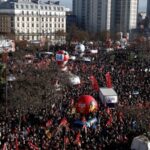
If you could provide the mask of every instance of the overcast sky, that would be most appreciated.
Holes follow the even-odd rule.
[[[65,5],[67,7],[72,9],[72,0],[59,0],[61,4]],[[145,11],[146,9],[146,4],[147,0],[139,0],[140,4],[139,9],[139,11]]]

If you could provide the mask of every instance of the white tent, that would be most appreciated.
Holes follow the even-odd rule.
[[[82,61],[87,62],[91,62],[91,58],[89,57],[84,57],[83,56]]]
[[[69,77],[69,81],[71,85],[77,85],[81,83],[80,78],[80,77],[71,73],[70,73]]]
[[[98,50],[96,49],[93,49],[89,51],[91,52],[89,53],[96,54],[98,53]]]
[[[76,56],[70,56],[70,58],[68,59],[72,60],[76,60]]]
[[[131,144],[131,150],[150,150],[150,142],[148,138],[146,136],[142,135],[140,136],[138,136],[134,138]]]

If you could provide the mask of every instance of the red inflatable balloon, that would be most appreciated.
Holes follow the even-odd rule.
[[[79,98],[76,106],[77,112],[84,114],[87,114],[91,112],[96,112],[98,109],[98,103],[97,102],[92,96],[88,95],[84,95]]]
[[[63,66],[61,65],[66,65],[66,63],[67,63],[69,59],[69,55],[68,52],[67,52],[63,50],[59,50],[56,54],[56,60],[58,65]]]

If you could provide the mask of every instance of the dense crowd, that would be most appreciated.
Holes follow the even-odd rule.
[[[26,150],[33,149],[53,150],[70,149],[79,150],[85,149],[90,150],[94,149],[101,150],[126,150],[130,149],[132,139],[136,136],[146,133],[150,130],[150,108],[150,102],[149,104],[150,96],[149,92],[150,86],[150,74],[149,76],[150,68],[150,61],[140,58],[137,52],[134,51],[134,57],[131,59],[131,51],[127,50],[121,50],[107,53],[107,52],[99,50],[97,55],[86,54],[92,58],[92,62],[84,62],[80,60],[76,61],[70,60],[67,65],[72,73],[81,77],[81,85],[69,87],[66,86],[63,90],[63,94],[61,98],[62,106],[55,105],[55,101],[51,102],[52,107],[47,110],[43,108],[37,110],[31,107],[29,108],[27,113],[21,116],[18,109],[9,109],[7,115],[0,113],[0,147],[2,148],[6,147],[10,150],[17,149]],[[119,101],[117,106],[113,109],[110,109],[106,106],[101,105],[98,92],[94,91],[91,85],[89,78],[93,74],[97,80],[100,87],[106,87],[105,74],[109,71],[111,74],[113,87],[117,93]],[[86,115],[82,115],[76,112],[74,107],[77,100],[80,96],[87,94],[92,96],[99,102],[99,110],[95,113]],[[98,121],[94,126],[88,127],[85,126],[79,127],[74,126],[74,121],[79,120],[83,121],[91,119],[91,118],[96,117]],[[68,50],[69,54],[72,56],[73,52]],[[64,47],[62,48],[66,49],[68,48]]]

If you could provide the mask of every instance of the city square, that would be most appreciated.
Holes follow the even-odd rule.
[[[147,1],[147,9],[146,13],[138,13],[138,0],[132,0],[129,2],[121,0],[103,1],[94,1],[73,0],[72,5],[72,11],[57,1],[42,2],[36,1],[26,0],[10,1],[0,2],[0,107],[0,149],[5,150],[108,150],[150,150],[150,57],[150,24],[149,20],[150,14],[150,1]]]

